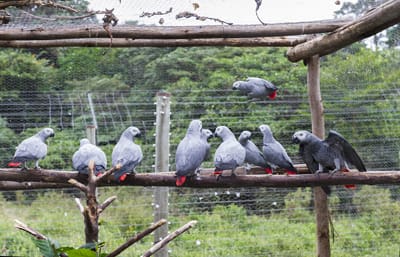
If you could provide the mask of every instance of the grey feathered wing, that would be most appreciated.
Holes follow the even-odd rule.
[[[134,172],[135,167],[140,164],[143,158],[143,154],[140,146],[136,144],[130,140],[123,138],[117,144],[113,150],[112,155],[112,165],[115,166],[120,163],[121,168],[114,173],[114,178],[119,179],[124,174]]]
[[[343,153],[343,157],[346,163],[348,163],[355,166],[360,172],[362,172],[366,171],[365,165],[356,151],[348,141],[341,135],[338,132],[331,130],[330,131],[326,139],[324,140],[330,147],[335,149],[342,153]]]
[[[182,177],[186,177],[189,176],[194,175],[197,169],[199,168],[203,161],[206,153],[206,148],[203,142],[199,138],[192,136],[185,136],[179,144],[176,151],[176,175],[178,176],[177,185],[181,185],[185,182],[178,180]],[[183,180],[186,178],[182,178]]]

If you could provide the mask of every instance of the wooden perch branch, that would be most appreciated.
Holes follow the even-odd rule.
[[[163,239],[157,243],[142,255],[141,257],[147,257],[151,256],[166,245],[177,237],[191,228],[196,224],[197,224],[197,221],[190,221],[190,222],[179,228],[173,232],[168,235]]]
[[[142,232],[136,235],[129,239],[123,244],[113,251],[106,256],[107,257],[113,257],[117,256],[126,249],[149,234],[151,233],[158,228],[167,223],[167,220],[163,219],[161,219]]]
[[[400,22],[400,1],[396,0],[391,0],[381,5],[370,11],[360,18],[353,22],[345,25],[328,34],[314,39],[288,50],[287,55],[288,59],[293,62],[309,58],[314,55],[323,56],[334,52],[346,46],[375,34],[383,30]]]
[[[116,196],[110,197],[103,202],[104,203],[99,205],[97,201],[96,191],[97,184],[104,176],[96,177],[94,169],[95,169],[95,164],[93,160],[90,160],[88,166],[88,180],[87,185],[85,185],[73,178],[68,179],[69,183],[78,188],[85,193],[87,206],[83,207],[79,200],[80,199],[74,199],[77,205],[84,218],[85,228],[85,233],[86,243],[98,243],[99,226],[98,222],[99,216],[116,198]],[[106,176],[111,175],[113,171],[120,168],[119,165],[118,167],[114,167],[105,173]]]
[[[301,35],[330,32],[350,22],[348,20],[330,20],[294,23],[282,23],[268,24],[268,26],[258,25],[234,25],[226,26],[218,25],[196,26],[145,26],[123,25],[114,27],[112,33],[113,39],[119,38],[142,39],[184,39],[207,38],[238,38],[261,37]],[[33,30],[21,29],[8,29],[0,30],[0,38],[3,40],[43,40],[89,38],[109,38],[109,34],[105,31],[102,26],[67,28],[62,29],[58,28],[41,28]]]
[[[282,37],[267,37],[245,38],[224,38],[220,39],[216,38],[190,39],[140,39],[118,38],[114,38],[111,47],[182,47],[205,46],[217,46],[258,47],[264,47],[268,46],[273,47],[291,47],[305,42],[310,39],[310,36]],[[110,47],[110,39],[98,38],[84,38],[82,39],[66,39],[44,40],[0,40],[0,47],[21,48],[32,48],[55,47]]]
[[[103,203],[99,205],[97,209],[98,215],[100,215],[113,201],[117,199],[117,196],[112,196],[108,198],[107,198]]]
[[[259,187],[308,187],[326,185],[367,184],[371,185],[380,184],[396,184],[400,183],[400,171],[381,171],[337,173],[333,175],[326,174],[326,173],[318,175],[313,174],[285,175],[265,175],[261,173],[262,169],[256,167],[247,173],[256,175],[244,175],[244,168],[238,168],[235,172],[239,175],[235,177],[230,177],[228,172],[218,180],[212,174],[214,169],[206,169],[202,170],[199,177],[189,179],[185,182],[184,187],[202,188]],[[0,181],[15,181],[22,182],[26,181],[52,183],[60,183],[69,187],[73,186],[68,184],[68,180],[72,178],[85,184],[85,178],[76,172],[66,171],[42,170],[33,170],[22,171],[19,169],[8,169],[0,169]],[[97,186],[159,186],[176,187],[175,182],[176,178],[173,172],[163,172],[161,173],[139,173],[132,176],[127,176],[126,180],[122,183],[118,182],[113,176],[108,176],[106,180],[100,181]],[[307,168],[303,165],[294,165],[302,173],[308,172]],[[1,188],[3,191],[7,188]]]

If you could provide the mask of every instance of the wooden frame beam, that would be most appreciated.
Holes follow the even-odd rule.
[[[305,42],[310,39],[310,36],[282,37],[267,37],[245,38],[211,38],[189,39],[140,39],[118,38],[113,38],[112,40],[105,38],[92,38],[70,39],[44,40],[0,40],[0,47],[19,48],[32,48],[55,47],[183,47],[206,46],[224,46],[247,47],[291,47]]]
[[[183,39],[206,38],[235,38],[262,37],[281,36],[300,35],[330,32],[349,23],[349,19],[343,20],[327,20],[306,22],[286,23],[279,23],[264,25],[218,25],[196,26],[133,26],[123,25],[114,27],[110,29],[113,39],[118,38],[143,39]],[[4,29],[0,29],[0,38],[3,40],[49,40],[62,39],[85,38],[110,38],[109,33],[100,25],[94,25],[91,27],[66,28],[62,29],[58,28],[12,29],[8,28]]]
[[[278,188],[295,187],[309,187],[326,185],[365,184],[371,185],[382,184],[400,184],[400,172],[396,171],[351,172],[345,173],[339,173],[331,175],[325,173],[319,175],[311,174],[289,175],[240,175],[233,177],[230,176],[230,172],[226,171],[223,176],[219,178],[211,174],[212,170],[208,168],[204,174],[195,179],[189,179],[185,182],[184,187],[201,188],[222,188],[259,187],[274,187]],[[18,190],[17,183],[21,183],[22,189],[26,189],[26,183],[42,183],[51,185],[60,184],[67,188],[73,186],[68,184],[68,179],[75,179],[85,184],[87,180],[87,176],[71,171],[47,170],[35,170],[21,171],[18,169],[0,169],[0,181],[4,182],[0,184],[0,190]],[[122,184],[110,176],[98,183],[98,187],[113,186],[159,186],[176,187],[175,182],[176,178],[173,172],[164,172],[160,173],[141,173],[129,176]],[[13,188],[1,187],[7,185],[6,181],[12,181]]]
[[[287,51],[287,56],[290,61],[295,62],[309,58],[315,55],[323,56],[334,52],[353,43],[364,39],[400,22],[400,0],[391,0],[383,4],[368,12],[363,16],[353,22],[343,26],[330,33],[316,38],[302,44],[300,44],[292,48]]]

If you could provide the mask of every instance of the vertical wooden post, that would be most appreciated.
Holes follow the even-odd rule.
[[[96,145],[97,142],[96,137],[96,129],[95,125],[88,125],[86,128],[86,136],[90,142],[91,144]]]
[[[157,92],[156,123],[156,145],[155,168],[155,172],[165,172],[169,171],[169,146],[170,124],[170,94],[165,92]],[[154,222],[158,222],[159,220],[168,218],[168,187],[156,187],[154,193]],[[168,225],[166,224],[154,232],[154,242],[156,243],[168,235]],[[164,247],[155,254],[156,257],[168,257],[168,247]]]
[[[320,67],[319,56],[313,56],[307,60],[308,70],[307,76],[308,92],[311,115],[312,127],[312,132],[320,138],[324,138],[325,131],[324,130],[324,118],[323,107],[320,89]],[[330,257],[329,225],[329,217],[328,200],[327,196],[321,187],[314,187],[314,204],[316,216],[317,234],[317,257]]]

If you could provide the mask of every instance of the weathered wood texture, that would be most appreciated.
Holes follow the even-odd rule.
[[[353,43],[366,38],[400,22],[400,0],[392,0],[383,4],[368,12],[353,22],[343,26],[332,32],[291,48],[287,52],[287,56],[290,61],[295,62],[308,58],[314,55],[323,56],[334,52]]]
[[[320,65],[319,56],[315,55],[307,59],[307,65],[308,71],[307,75],[308,95],[311,115],[312,131],[316,136],[322,139],[325,133],[325,126],[322,99],[320,89]],[[313,187],[314,198],[314,202],[316,221],[317,251],[316,256],[321,257],[330,257],[329,218],[328,197],[321,187]]]
[[[241,175],[239,171],[237,172],[238,176],[232,178],[229,171],[224,171],[223,176],[218,179],[213,175],[201,175],[196,179],[190,179],[184,183],[184,187],[202,188],[259,187],[305,187],[327,185],[366,184],[372,185],[381,184],[400,184],[400,171],[386,171],[338,173],[334,175],[324,174],[317,175],[313,174],[290,175]],[[87,180],[87,176],[80,175],[76,172],[67,171],[45,170],[35,170],[21,171],[18,169],[0,169],[0,181],[9,181],[24,182],[28,181],[35,182],[45,182],[66,184],[69,179],[73,178],[83,183]],[[161,173],[144,173],[128,176],[124,182],[120,183],[110,176],[98,183],[98,186],[162,186],[175,187],[176,178],[173,172],[165,172]]]
[[[279,23],[264,25],[218,25],[196,26],[131,26],[125,25],[113,27],[111,31],[113,39],[119,38],[142,39],[183,39],[206,38],[237,38],[262,37],[300,35],[330,32],[349,23],[348,19],[344,20],[327,20],[307,22],[285,23]],[[100,25],[89,27],[65,28],[58,27],[54,28],[18,29],[0,29],[0,38],[3,40],[48,40],[61,39],[84,38],[110,38],[106,30]]]
[[[186,39],[140,39],[118,38],[113,38],[112,43],[111,43],[110,39],[102,38],[65,39],[51,40],[0,40],[0,47],[9,48],[32,48],[55,47],[135,47],[182,47],[205,46],[224,46],[247,47],[291,47],[305,42],[309,39],[311,39],[310,36],[282,37],[266,37],[244,38],[222,38]]]

